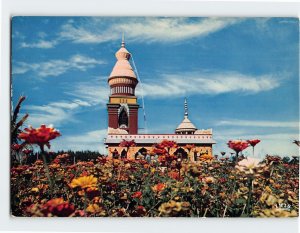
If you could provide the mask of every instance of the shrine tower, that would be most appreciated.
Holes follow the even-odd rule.
[[[108,83],[110,87],[110,92],[109,101],[107,105],[108,115],[108,127],[112,129],[117,129],[124,130],[128,132],[128,134],[138,134],[138,110],[139,106],[137,102],[137,98],[135,95],[135,89],[138,83],[138,81],[129,61],[131,56],[131,55],[125,47],[124,35],[122,41],[121,48],[117,51],[115,55],[117,59],[116,63],[108,79]]]

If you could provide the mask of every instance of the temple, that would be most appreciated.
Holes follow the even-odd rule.
[[[170,149],[170,153],[181,156],[191,161],[198,161],[203,155],[212,156],[212,145],[216,143],[213,139],[212,129],[200,130],[190,121],[188,111],[188,105],[186,97],[184,103],[184,118],[172,134],[138,134],[138,113],[139,105],[135,93],[135,89],[138,84],[138,80],[130,62],[131,55],[125,47],[125,42],[123,36],[121,47],[115,54],[117,61],[108,79],[108,83],[110,87],[110,93],[109,100],[107,104],[108,118],[108,133],[105,139],[105,144],[108,150],[108,157],[126,157],[129,159],[135,159],[138,154],[142,154],[151,153],[154,144],[159,143],[164,140],[175,141],[179,147]],[[134,140],[135,146],[129,148],[127,153],[126,148],[119,146],[123,140],[130,141]],[[187,144],[193,145],[193,149],[187,149]]]

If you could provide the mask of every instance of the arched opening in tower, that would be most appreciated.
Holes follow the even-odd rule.
[[[128,116],[125,110],[123,109],[119,115],[119,123],[118,121],[119,125],[119,128],[128,128]]]

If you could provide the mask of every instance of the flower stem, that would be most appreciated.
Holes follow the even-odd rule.
[[[238,157],[239,151],[236,151],[235,163],[238,163]]]
[[[222,218],[223,217],[224,218],[225,217],[228,205],[226,205],[224,210]]]
[[[86,209],[87,207],[87,195],[85,190],[84,193],[84,216],[87,217]]]
[[[249,189],[247,201],[246,211],[248,218],[250,214],[251,196],[252,198],[252,188],[253,184],[252,186],[253,179],[252,177],[248,177],[248,189]]]
[[[49,183],[50,191],[52,197],[53,194],[53,184],[50,176],[49,167],[48,167],[45,155],[45,152],[43,146],[40,146],[42,156],[44,164],[45,171],[46,171],[45,173]]]

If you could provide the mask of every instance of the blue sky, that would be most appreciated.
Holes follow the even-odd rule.
[[[28,112],[30,116],[26,125],[37,127],[41,124],[52,124],[61,131],[62,137],[52,142],[52,149],[95,150],[105,152],[103,141],[107,128],[107,117],[106,106],[109,90],[107,79],[116,61],[114,54],[119,49],[122,33],[125,33],[126,47],[133,55],[142,84],[137,89],[138,96],[144,95],[148,133],[172,133],[183,118],[183,108],[184,96],[188,99],[190,120],[200,129],[212,128],[217,143],[214,147],[214,154],[224,151],[230,152],[226,145],[229,139],[247,139],[258,138],[263,141],[256,148],[257,156],[262,156],[267,153],[283,155],[298,155],[298,148],[292,141],[299,138],[299,36],[298,19],[294,18],[189,18],[99,17],[14,17],[12,21],[12,64],[13,104],[21,94],[28,97],[21,112]],[[142,109],[140,109],[139,126],[143,127]],[[247,149],[246,154],[251,154],[251,150]]]

